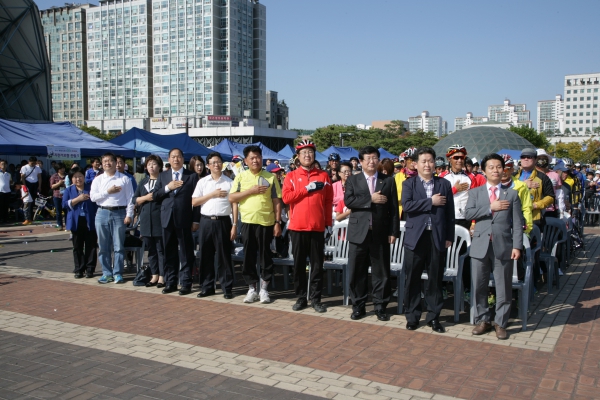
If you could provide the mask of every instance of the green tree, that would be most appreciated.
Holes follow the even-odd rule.
[[[518,127],[512,126],[508,129],[529,141],[533,145],[537,148],[547,149],[551,147],[551,143],[547,139],[544,133],[538,133],[535,129],[525,126],[520,126]]]
[[[358,131],[355,126],[339,125],[330,125],[316,129],[312,136],[312,139],[316,145],[318,151],[322,151],[332,146],[340,146],[340,134],[347,133],[354,134]],[[351,145],[351,136],[344,136],[344,145]]]
[[[570,135],[571,131],[570,128],[566,128],[564,132],[566,135]]]
[[[600,126],[598,126],[594,128],[594,133],[598,135],[600,135]]]
[[[398,120],[392,120],[390,123],[385,125],[385,132],[391,134],[396,135],[399,137],[405,136],[408,132],[402,121]]]
[[[103,132],[102,131],[96,127],[90,126],[81,125],[79,128],[80,129],[91,135],[107,141],[110,140],[115,137],[114,135],[101,133]]]

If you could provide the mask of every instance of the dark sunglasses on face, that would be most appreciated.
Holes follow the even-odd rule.
[[[465,158],[465,156],[452,156],[451,158],[454,160],[464,160]]]
[[[523,155],[519,157],[522,159],[533,159],[536,157],[531,156]]]

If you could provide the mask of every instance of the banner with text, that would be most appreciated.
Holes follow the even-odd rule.
[[[79,148],[72,148],[60,146],[47,145],[47,154],[48,152],[47,158],[50,160],[81,160],[81,153]]]

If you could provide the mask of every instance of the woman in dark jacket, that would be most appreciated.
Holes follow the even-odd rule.
[[[151,281],[145,285],[147,287],[157,286],[159,288],[164,287],[164,246],[162,236],[162,228],[160,219],[161,211],[161,204],[152,200],[152,193],[156,190],[155,185],[163,166],[163,162],[161,158],[155,155],[151,155],[146,158],[146,166],[149,176],[141,180],[134,194],[133,201],[136,206],[140,207],[139,221],[140,233],[143,239],[145,247],[148,251],[148,259],[152,275]]]
[[[74,270],[75,278],[79,279],[83,277],[85,272],[86,278],[93,278],[97,261],[97,244],[98,240],[95,228],[95,220],[97,208],[96,203],[92,202],[89,197],[91,184],[85,184],[85,177],[82,171],[78,166],[70,170],[68,175],[72,185],[65,189],[62,196],[62,208],[68,211],[66,219],[66,229],[72,231],[72,237],[74,261]]]

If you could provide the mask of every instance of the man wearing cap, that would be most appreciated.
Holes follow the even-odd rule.
[[[571,184],[573,183],[573,179],[569,175],[570,171],[565,165],[563,161],[561,160],[554,166],[553,170],[558,173],[562,181],[562,186],[561,186],[563,194],[563,198],[565,210],[570,210],[572,201],[571,194]]]
[[[398,173],[394,177],[396,185],[397,191],[398,202],[399,210],[399,214],[400,219],[404,220],[402,202],[402,192],[403,182],[409,178],[418,176],[416,165],[416,161],[415,156],[416,150],[414,147],[408,149],[400,155],[400,159],[404,159],[404,168]]]
[[[278,164],[272,163],[273,164],[269,164],[266,168],[266,171],[271,173],[275,175],[281,187],[283,184],[283,175],[284,171]]]
[[[544,149],[537,149],[537,154],[536,167],[537,171],[544,173],[550,180],[552,184],[555,200],[555,202],[546,208],[545,211],[544,217],[551,217],[558,218],[560,217],[559,208],[559,196],[562,196],[562,191],[560,190],[562,186],[562,180],[557,172],[550,170],[549,167],[550,158]],[[562,210],[564,211],[564,201]]]
[[[537,153],[536,149],[530,148],[526,148],[522,150],[520,158],[521,162],[521,169],[514,178],[525,183],[529,190],[532,200],[532,211],[533,223],[537,225],[543,232],[544,222],[542,211],[554,203],[554,191],[550,179],[543,173],[536,170],[535,166],[537,158]]]
[[[395,175],[401,172],[402,168],[402,164],[399,161],[395,161],[397,162],[394,162],[394,175]]]
[[[300,164],[299,168],[289,173],[285,180],[282,191],[282,200],[290,206],[288,229],[291,235],[294,264],[293,277],[297,300],[293,307],[293,311],[299,311],[307,307],[310,299],[310,306],[317,312],[321,313],[326,312],[325,306],[321,303],[322,281],[324,257],[325,236],[331,236],[333,191],[330,178],[326,172],[314,167],[316,147],[312,141],[304,140],[297,145],[296,150]],[[308,257],[310,264],[310,293],[307,293],[306,261]]]
[[[504,159],[505,165],[501,180],[502,188],[510,188],[517,191],[521,204],[523,216],[526,225],[525,231],[528,235],[533,228],[532,211],[532,203],[530,194],[526,184],[513,178],[515,162],[509,154],[499,154]]]

